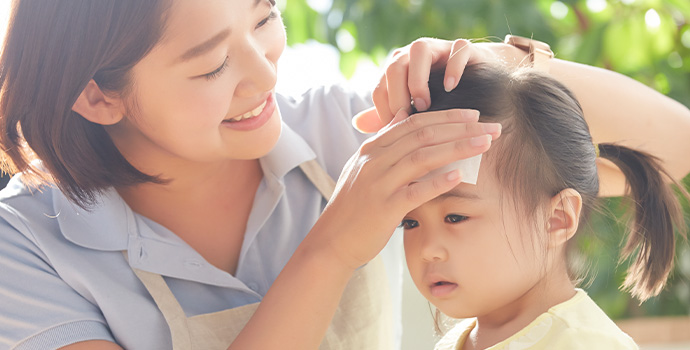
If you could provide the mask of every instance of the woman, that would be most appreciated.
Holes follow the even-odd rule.
[[[484,152],[501,132],[498,125],[477,123],[477,112],[459,110],[421,114],[402,122],[405,112],[370,141],[349,131],[350,117],[372,104],[340,88],[314,90],[297,102],[274,94],[277,61],[285,44],[285,33],[275,6],[271,1],[122,0],[15,1],[2,57],[1,144],[13,169],[20,172],[2,193],[1,272],[3,299],[0,335],[4,347],[23,349],[47,348],[82,349],[229,348],[233,349],[318,348],[382,348],[390,342],[381,265],[375,258],[404,214],[460,182],[457,171],[412,183],[431,169]],[[385,75],[391,89],[383,87],[374,96],[390,96],[390,111],[409,107],[410,93],[426,90],[414,79],[447,62],[451,72],[461,70],[465,62],[434,57],[496,58],[496,51],[461,50],[444,41],[422,41],[431,45],[414,44]],[[669,118],[669,131],[686,127],[688,111],[646,89],[640,105],[660,104],[675,111]],[[351,158],[323,214],[333,183],[347,159]],[[440,129],[455,129],[454,138],[426,137]],[[668,155],[661,149],[649,150],[666,160]]]

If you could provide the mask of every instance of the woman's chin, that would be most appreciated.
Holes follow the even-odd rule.
[[[276,108],[276,111],[271,118],[261,129],[251,133],[253,135],[247,135],[246,139],[240,141],[235,149],[233,158],[240,159],[258,159],[268,154],[276,145],[280,137],[282,129],[281,117]]]

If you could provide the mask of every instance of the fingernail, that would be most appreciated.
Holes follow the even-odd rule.
[[[460,178],[460,171],[456,169],[446,174],[446,178],[449,182],[453,182]]]
[[[454,87],[456,81],[454,77],[447,77],[444,82],[444,88],[446,92],[449,92],[454,89],[455,85]]]
[[[488,123],[486,124],[481,124],[484,131],[485,132],[490,134],[497,133],[501,131],[501,124],[497,123]]]
[[[413,99],[414,103],[414,106],[417,111],[426,111],[428,107],[424,99],[420,98],[415,98]]]
[[[472,120],[476,121],[479,117],[480,116],[480,112],[479,110],[467,109],[468,110],[463,110],[463,116],[471,120]]]
[[[470,145],[474,146],[475,147],[479,147],[484,146],[491,143],[490,142],[491,136],[489,135],[481,135],[483,136],[474,137],[470,139]]]

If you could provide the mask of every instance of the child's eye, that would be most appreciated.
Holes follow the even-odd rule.
[[[454,214],[450,214],[445,217],[445,221],[446,223],[450,223],[452,224],[461,222],[466,220],[469,218],[466,216]]]
[[[400,228],[401,226],[404,230],[408,230],[419,226],[419,224],[417,221],[408,219],[403,219],[405,220],[402,220],[399,226]]]
[[[277,12],[274,10],[272,10],[270,14],[265,18],[258,23],[256,27],[256,29],[257,29],[263,26],[269,22],[269,21],[278,17]]]

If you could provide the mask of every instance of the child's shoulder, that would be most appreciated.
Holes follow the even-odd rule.
[[[577,290],[576,295],[569,300],[553,307],[509,338],[489,348],[488,350],[521,349],[540,350],[552,349],[567,350],[635,350],[639,349],[633,340],[616,326],[614,322],[604,313],[584,291]],[[435,350],[456,350],[462,347],[468,335],[475,326],[476,319],[467,319],[460,322],[444,335],[442,339],[436,344]]]
[[[468,335],[475,326],[476,319],[472,318],[473,319],[465,319],[458,322],[455,326],[445,333],[441,339],[436,343],[434,350],[455,350],[460,348],[463,344]]]
[[[552,315],[554,320],[553,327],[548,343],[556,349],[639,349],[630,336],[623,332],[585,292],[578,289],[576,295],[568,301],[558,305],[549,310],[548,314]]]

